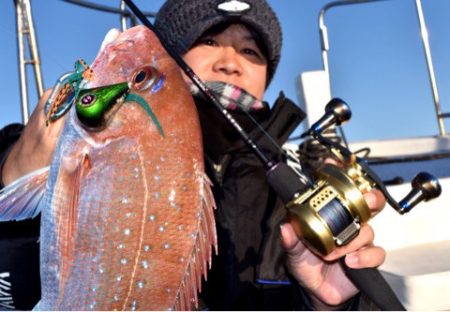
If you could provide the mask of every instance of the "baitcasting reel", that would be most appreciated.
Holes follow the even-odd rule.
[[[323,136],[321,132],[331,126],[339,125],[351,118],[351,112],[347,104],[342,100],[335,98],[328,103],[325,109],[325,115],[308,130],[301,137],[309,136],[328,149],[331,155],[342,163],[342,168],[326,163],[314,171],[314,180],[302,193],[298,193],[286,204],[290,220],[298,236],[313,250],[323,255],[327,255],[337,247],[347,244],[358,235],[361,225],[369,220],[371,216],[369,208],[364,199],[363,194],[376,187],[381,190],[390,205],[401,214],[408,212],[421,201],[426,201],[438,197],[441,192],[441,187],[437,179],[433,176],[424,172],[419,173],[412,181],[412,189],[408,195],[399,202],[392,198],[381,179],[369,168],[364,159],[360,158],[341,145]]]

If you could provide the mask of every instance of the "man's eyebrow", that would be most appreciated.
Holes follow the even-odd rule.
[[[252,35],[246,35],[242,38],[247,41],[251,41],[256,44],[257,41],[255,39]]]

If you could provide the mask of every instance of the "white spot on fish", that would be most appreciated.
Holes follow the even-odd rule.
[[[113,297],[114,301],[119,301],[119,297],[116,293]]]
[[[169,249],[171,247],[169,243],[164,243],[163,248],[165,249]]]
[[[154,180],[156,181],[160,181],[160,176],[156,175],[155,177],[154,175]]]
[[[143,288],[144,288],[145,283],[142,281],[138,281],[137,284],[138,288],[142,289]]]
[[[156,218],[155,215],[151,214],[149,217],[149,221],[154,222]]]
[[[170,192],[169,197],[169,202],[171,202],[171,205],[174,204],[175,198],[176,193],[174,189],[173,188]]]
[[[122,279],[122,275],[117,275],[116,277],[116,281],[120,282]]]
[[[177,229],[180,231],[183,231],[184,230],[184,226],[185,225],[182,224],[178,225]]]
[[[162,155],[160,158],[161,163],[162,162],[166,161],[165,160],[165,159]]]
[[[171,289],[170,288],[166,288],[166,292],[169,293],[171,293]]]
[[[164,232],[165,228],[162,224],[161,226],[160,224],[159,229],[160,232]]]
[[[99,266],[99,269],[98,270],[100,274],[103,274],[105,272],[103,266]]]
[[[128,236],[129,235],[131,234],[131,230],[128,228],[127,227],[124,231],[124,234]]]
[[[123,258],[120,260],[121,264],[126,265],[128,262],[126,258]]]
[[[96,292],[97,289],[94,287],[92,287],[91,290],[92,292]]]
[[[124,204],[128,204],[129,203],[129,199],[128,196],[126,196],[122,199],[122,203]]]
[[[133,214],[130,212],[129,212],[125,214],[126,218],[130,218]]]
[[[185,259],[184,257],[180,257],[179,260],[180,263],[184,263]]]
[[[120,243],[117,247],[117,249],[122,249],[126,246],[122,243]]]
[[[154,198],[157,199],[159,199],[161,195],[160,194],[159,192],[155,192],[154,194]]]
[[[147,252],[151,250],[151,247],[148,245],[144,245],[143,249],[144,249],[145,252]]]
[[[137,310],[137,301],[135,300],[133,300],[131,304],[131,310],[133,311]]]
[[[149,264],[147,260],[143,260],[142,262],[142,266],[144,269],[148,269],[149,268]]]
[[[96,303],[94,302],[90,304],[89,307],[92,311],[93,309],[94,311]]]

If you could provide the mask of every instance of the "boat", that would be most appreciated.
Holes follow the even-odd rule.
[[[442,185],[442,195],[433,201],[422,203],[408,214],[401,215],[387,205],[382,212],[369,222],[375,231],[375,243],[386,249],[387,255],[385,262],[379,269],[407,310],[450,310],[450,228],[449,223],[450,213],[450,137],[445,128],[444,119],[450,117],[450,114],[442,112],[433,65],[425,18],[421,1],[417,0],[415,4],[419,27],[415,30],[422,35],[423,48],[428,70],[428,76],[433,96],[435,112],[434,116],[440,132],[433,135],[399,138],[353,141],[345,140],[350,135],[344,127],[337,128],[335,133],[351,151],[362,151],[370,166],[384,181],[390,194],[399,201],[410,191],[412,178],[420,171],[426,171],[437,177]],[[321,36],[321,48],[323,67],[317,70],[303,72],[298,76],[297,85],[300,104],[307,113],[307,121],[304,126],[306,131],[323,113],[325,105],[332,98],[336,96],[332,91],[337,79],[331,74],[329,52],[332,47],[328,34],[329,30],[326,23],[326,16],[336,11],[352,8],[356,15],[358,11],[353,8],[384,1],[382,0],[367,0],[359,1],[349,0],[347,1],[333,1],[325,5],[318,15],[318,30]],[[391,127],[379,119],[379,127]],[[431,107],[423,102],[420,109],[425,110]],[[398,115],[397,122],[403,122]],[[413,122],[420,124],[420,119]],[[344,75],[341,71],[337,75]]]

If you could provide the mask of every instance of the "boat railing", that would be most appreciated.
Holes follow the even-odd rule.
[[[30,113],[28,97],[29,88],[27,83],[28,80],[26,66],[32,66],[38,96],[41,97],[44,93],[41,63],[35,29],[34,25],[30,0],[14,0],[16,9],[16,25],[17,37],[19,74],[21,95],[21,105],[22,121],[25,125],[29,119]],[[120,18],[120,23],[122,31],[128,28],[128,25],[135,26],[137,23],[136,17],[130,11],[126,9],[124,0],[120,0],[120,7],[116,8],[83,0],[61,0],[71,4],[77,5],[107,13],[117,14]],[[156,13],[152,12],[143,12],[144,15],[151,18],[155,17]],[[27,46],[29,58],[27,60]]]
[[[450,118],[450,113],[448,112],[443,113],[440,101],[432,58],[426,22],[424,16],[421,0],[415,0],[416,10],[420,27],[421,37],[427,64],[428,74],[430,84],[432,91],[437,121],[440,135],[443,136],[447,134],[444,123],[444,118]],[[389,0],[340,0],[338,1],[334,1],[329,3],[322,8],[319,14],[319,25],[322,57],[324,73],[328,80],[327,85],[328,91],[331,95],[331,81],[329,67],[329,60],[328,53],[330,48],[327,27],[325,21],[325,15],[330,9],[341,6],[375,2],[384,2]]]

